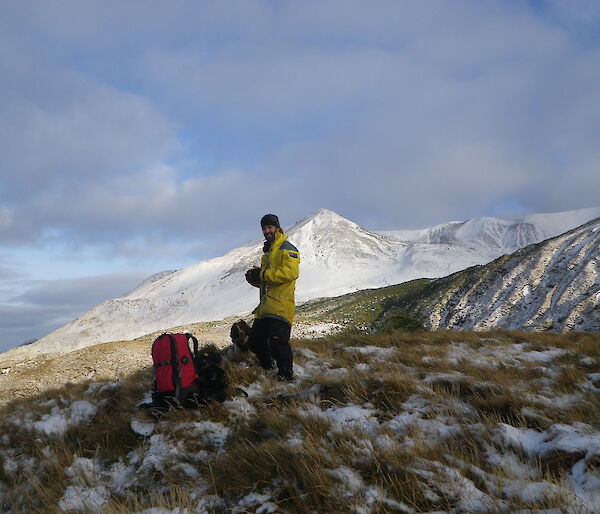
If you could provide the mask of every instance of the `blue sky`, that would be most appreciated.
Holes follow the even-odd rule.
[[[178,268],[222,253],[260,235],[256,221],[266,212],[277,212],[286,226],[325,206],[371,229],[420,228],[446,221],[489,215],[510,217],[533,212],[551,212],[595,206],[600,183],[600,38],[600,3],[594,0],[550,1],[286,1],[238,0],[234,1],[14,2],[3,4],[0,37],[0,350],[42,336],[103,300],[124,293],[151,272]]]

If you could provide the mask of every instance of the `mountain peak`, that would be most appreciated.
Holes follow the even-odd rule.
[[[308,220],[331,221],[349,221],[344,217],[333,211],[325,208],[321,208],[316,211],[310,216],[309,215]]]
[[[477,264],[484,264],[510,251],[555,235],[522,223],[512,230],[512,224],[489,227],[484,231],[477,230],[477,223],[451,223],[409,233],[404,231],[390,237],[369,231],[329,209],[322,208],[288,229],[286,233],[302,255],[302,271],[297,286],[297,301],[336,296],[352,291],[383,286],[423,277],[432,278],[444,276]],[[169,271],[151,277],[129,294],[100,304],[70,323],[36,342],[20,349],[21,354],[60,353],[102,342],[132,339],[152,332],[203,321],[217,320],[250,312],[257,303],[257,292],[247,284],[244,278],[246,270],[259,263],[262,255],[262,242],[257,240],[217,258],[197,263],[175,272]],[[549,223],[544,216],[543,223],[554,229],[558,222]],[[567,218],[570,223],[579,222],[579,215]]]
[[[329,216],[333,215],[336,216],[340,216],[340,215],[333,211],[329,209],[325,208],[320,208],[313,213],[312,217],[323,216]]]
[[[296,223],[286,231],[290,236],[299,232],[313,229],[321,231],[322,230],[327,230],[334,226],[344,225],[360,229],[360,227],[355,223],[333,211],[325,208],[321,208],[314,212],[309,216]]]

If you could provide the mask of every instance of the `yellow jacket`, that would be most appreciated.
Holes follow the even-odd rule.
[[[263,254],[261,261],[260,282],[260,303],[255,311],[256,318],[275,318],[293,324],[295,309],[295,286],[299,273],[300,253],[288,240],[282,229],[276,235],[268,252]]]

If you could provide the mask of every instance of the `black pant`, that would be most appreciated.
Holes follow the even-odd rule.
[[[289,343],[291,327],[288,323],[274,318],[264,318],[255,320],[250,333],[248,347],[257,357],[261,366],[265,369],[270,369],[273,367],[272,360],[274,358],[278,368],[278,377],[288,379],[292,378],[293,357],[291,348]]]

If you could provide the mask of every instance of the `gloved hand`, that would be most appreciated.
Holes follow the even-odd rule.
[[[255,267],[251,269],[250,269],[246,272],[245,277],[248,283],[256,287],[259,287],[260,283],[260,268]]]

